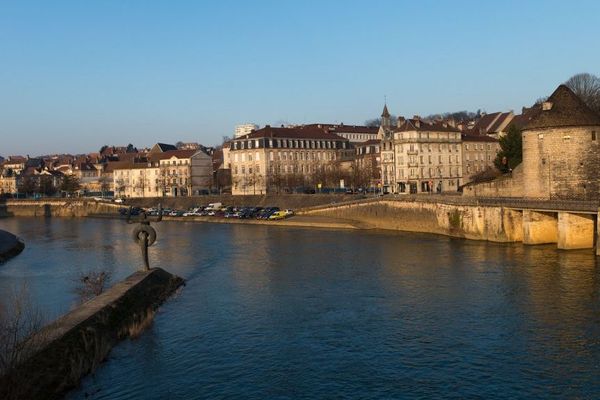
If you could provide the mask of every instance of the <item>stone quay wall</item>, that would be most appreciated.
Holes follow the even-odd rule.
[[[8,200],[3,204],[5,209],[5,216],[32,217],[83,217],[96,214],[113,214],[118,212],[119,205],[106,202],[100,202],[92,200],[52,199],[41,199],[39,200]]]
[[[32,353],[11,371],[0,379],[0,399],[61,399],[68,390],[77,386],[81,378],[96,368],[106,357],[112,348],[118,341],[136,334],[141,329],[149,324],[156,308],[185,283],[182,279],[158,268],[147,271],[138,271],[115,285],[107,291],[70,312],[44,328],[25,343],[32,349]]]
[[[425,202],[383,200],[359,203],[355,203],[311,209],[301,212],[302,214],[317,215],[356,221],[374,228],[414,232],[431,233],[477,240],[485,240],[497,242],[515,242],[522,241],[522,212],[499,206],[485,206],[462,204],[447,204],[439,202]]]

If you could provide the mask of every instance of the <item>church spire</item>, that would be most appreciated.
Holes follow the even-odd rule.
[[[384,106],[383,111],[381,115],[381,126],[385,128],[389,128],[390,126],[390,118],[391,116],[388,110],[387,106],[388,105],[384,103]]]

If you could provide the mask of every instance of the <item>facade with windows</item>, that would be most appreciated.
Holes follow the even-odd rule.
[[[392,130],[388,137],[382,144],[382,168],[386,166],[384,152],[393,153],[388,159],[393,161],[393,179],[388,179],[389,191],[402,194],[456,192],[462,183],[462,157],[461,134],[459,130],[445,123],[424,121],[416,116],[412,119],[399,118],[397,128]],[[390,171],[382,170],[382,177],[386,183],[386,173],[389,177]],[[383,145],[388,142],[388,149],[384,149]]]
[[[473,176],[483,172],[490,168],[494,168],[494,161],[500,148],[499,141],[492,137],[485,135],[476,135],[462,134],[462,151],[463,185],[471,182]]]
[[[339,160],[350,147],[348,140],[315,126],[284,127],[276,128],[268,126],[241,137],[234,139],[229,143],[228,157],[232,176],[232,195],[255,194],[263,194],[271,192],[279,192],[283,189],[288,190],[292,188],[317,185],[322,175],[327,173],[334,162]]]

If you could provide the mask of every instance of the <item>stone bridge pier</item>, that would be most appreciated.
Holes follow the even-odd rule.
[[[597,216],[590,214],[581,214],[566,212],[558,212],[558,238],[557,247],[560,249],[570,250],[571,249],[593,249],[595,241],[596,222]]]
[[[523,212],[523,243],[530,245],[553,243],[557,243],[559,238],[556,212],[544,212],[525,209]]]

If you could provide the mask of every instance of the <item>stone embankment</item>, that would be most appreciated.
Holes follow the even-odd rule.
[[[118,341],[139,333],[140,328],[148,324],[158,306],[171,295],[185,282],[181,279],[161,269],[152,269],[148,271],[138,271],[123,281],[119,282],[106,292],[87,302],[44,328],[25,343],[31,353],[9,373],[0,378],[0,399],[59,399],[70,389],[77,385],[82,377],[95,369],[106,357],[112,348]]]
[[[434,201],[423,201],[370,200],[330,206],[317,207],[299,212],[304,215],[315,215],[348,220],[362,223],[373,228],[414,232],[431,233],[477,240],[486,240],[498,242],[509,242],[522,241],[521,213],[499,206],[479,206],[450,201],[446,203],[441,198]]]
[[[0,263],[5,261],[17,255],[23,251],[24,247],[24,242],[12,233],[0,229]]]
[[[8,200],[4,203],[5,209],[5,216],[32,217],[82,217],[97,214],[109,214],[118,212],[119,205],[107,202],[101,202],[88,199],[83,200],[75,199],[42,199],[38,200]]]

